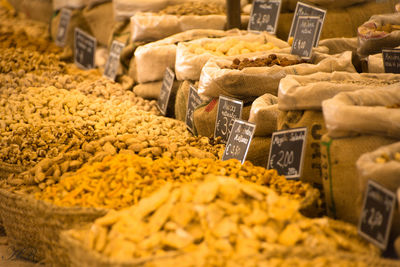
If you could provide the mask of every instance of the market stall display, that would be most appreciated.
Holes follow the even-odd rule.
[[[311,4],[328,9],[322,37],[337,37],[320,41],[309,61],[293,55],[289,43],[267,33],[234,29],[225,31],[227,0],[81,0],[37,0],[31,1],[1,0],[0,5],[0,228],[7,236],[9,250],[22,258],[52,266],[252,266],[400,266],[400,261],[380,258],[400,255],[399,201],[386,191],[395,210],[390,240],[385,251],[378,250],[386,246],[369,239],[354,226],[360,219],[361,202],[367,181],[373,180],[400,196],[398,179],[400,122],[399,74],[359,73],[365,50],[379,53],[382,43],[391,45],[398,41],[397,14],[370,15],[393,12],[395,0],[380,2],[363,0],[341,1],[311,0]],[[274,131],[306,127],[308,132],[294,137],[304,143],[303,174],[298,180],[278,175],[285,168],[266,169]],[[96,37],[98,46],[96,68],[84,71],[71,63],[76,27]],[[234,119],[239,117],[256,128],[250,144],[241,134],[240,124],[235,123],[236,148],[229,151],[239,153],[243,143],[248,149],[246,161],[222,160],[230,146],[224,143]],[[176,72],[166,115],[162,116],[157,103],[166,67]],[[112,55],[119,66],[115,81],[105,77],[101,66],[109,53],[107,49],[115,39],[123,43]],[[296,1],[283,1],[277,36],[285,31]],[[384,72],[382,55],[368,52],[370,71]],[[54,44],[60,20],[65,24],[68,14],[72,15],[66,31],[66,46],[59,40]],[[287,135],[274,139],[272,155],[286,151]],[[251,7],[246,0],[241,0],[243,26],[247,24]],[[275,162],[290,165],[294,155],[297,163],[297,148]],[[187,98],[199,92],[194,106]],[[362,42],[355,37],[358,26],[360,37],[369,37]],[[193,125],[184,123],[187,118],[193,118]]]

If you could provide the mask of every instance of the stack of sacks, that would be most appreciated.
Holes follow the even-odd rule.
[[[372,16],[369,21],[366,22],[358,28],[358,37],[359,43],[358,52],[360,56],[367,56],[373,54],[380,53],[382,50],[382,48],[393,48],[400,45],[400,13],[390,14],[376,15]]]
[[[179,42],[176,54],[175,71],[178,80],[199,80],[202,69],[209,59],[213,58],[229,56],[237,56],[243,54],[247,54],[264,51],[279,51],[280,49],[289,47],[288,43],[285,42],[267,33],[256,34],[252,33],[245,34],[247,35],[219,38],[205,38],[188,42]]]
[[[198,134],[208,136],[214,132],[216,108],[212,103],[217,100],[220,95],[224,95],[243,100],[246,103],[250,103],[256,98],[268,93],[277,96],[279,83],[286,75],[295,74],[305,75],[310,73],[323,72],[343,71],[356,72],[351,62],[351,52],[347,52],[342,54],[332,56],[316,52],[313,61],[316,64],[308,63],[302,63],[301,59],[296,56],[286,54],[267,52],[268,53],[249,54],[241,56],[237,59],[229,58],[214,58],[209,60],[204,67],[202,71],[199,83],[199,94],[206,102],[211,100],[210,104],[197,108],[194,113],[194,123]],[[242,119],[248,119],[245,105]],[[268,65],[263,66],[256,58],[258,58]]]
[[[196,0],[194,1],[186,1],[169,5],[157,12],[137,12],[130,18],[132,39],[133,42],[138,41],[155,41],[183,31],[194,29],[205,29],[224,30],[226,27],[226,20],[227,18],[225,8],[226,3],[219,1],[202,1]],[[243,18],[244,23],[247,24],[249,19],[249,15],[244,15]]]
[[[400,142],[398,142],[390,145],[381,147],[374,151],[364,154],[358,159],[356,163],[359,175],[359,197],[357,205],[360,213],[363,205],[362,201],[365,193],[368,180],[374,180],[395,194],[397,190],[400,190]],[[395,208],[390,235],[392,240],[397,237],[400,243],[400,210]]]
[[[243,33],[238,30],[223,31],[215,30],[203,30],[191,30],[176,34],[161,40],[144,45],[137,48],[134,53],[134,56],[131,60],[129,70],[129,76],[133,78],[138,84],[134,89],[135,93],[145,98],[152,99],[157,99],[158,97],[162,82],[163,77],[166,69],[168,67],[174,70],[176,57],[177,43],[209,37],[239,36]]]
[[[276,96],[269,94],[264,94],[256,99],[253,103],[251,107],[249,118],[249,122],[256,124],[256,127],[253,139],[252,139],[246,160],[247,160],[258,166],[267,167],[267,164],[271,142],[271,137],[273,132],[277,131],[277,120],[279,112],[278,109],[278,99]]]
[[[326,173],[323,172],[327,165],[321,163],[321,151],[320,143],[322,136],[327,133],[322,111],[322,102],[333,97],[337,94],[342,92],[366,89],[373,89],[380,85],[382,86],[399,83],[400,81],[400,75],[384,74],[362,74],[342,72],[335,72],[331,73],[317,73],[305,76],[299,76],[291,75],[281,80],[278,97],[278,105],[280,112],[278,120],[278,130],[302,127],[308,127],[307,139],[303,170],[302,180],[313,184],[319,187],[327,180]],[[337,171],[341,172],[344,167],[340,166]],[[346,190],[351,190],[351,186]],[[353,154],[347,151],[345,153]]]
[[[327,210],[330,215],[355,224],[358,223],[359,213],[356,203],[358,196],[353,190],[358,187],[359,182],[356,162],[362,154],[373,151],[382,146],[394,143],[400,140],[400,111],[399,106],[400,100],[399,83],[385,87],[381,86],[350,92],[343,92],[330,99],[323,102],[322,107],[328,133],[322,137],[321,148],[322,160],[323,184],[326,198]]]
[[[391,13],[395,11],[395,4],[399,1],[395,0],[381,1],[380,2],[372,0],[351,0],[347,1],[343,0],[339,1],[325,0],[312,0],[311,3],[328,10],[321,34],[321,39],[340,37],[357,37],[357,28],[370,18],[373,14],[380,14]],[[277,36],[282,39],[286,40],[289,34],[294,14],[295,5],[297,1],[289,0],[289,11],[285,11],[285,7],[282,12],[278,24]],[[285,1],[283,1],[283,8],[285,5]]]

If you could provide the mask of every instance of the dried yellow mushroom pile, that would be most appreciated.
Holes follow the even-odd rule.
[[[326,218],[310,219],[299,214],[299,201],[280,196],[268,188],[251,183],[241,182],[236,179],[209,175],[205,180],[184,184],[167,183],[148,198],[143,199],[136,205],[120,211],[111,211],[105,216],[96,220],[88,230],[74,230],[69,232],[72,237],[80,241],[82,245],[112,259],[124,261],[149,257],[167,257],[171,254],[177,256],[174,261],[177,266],[224,266],[232,258],[256,257],[274,249],[285,247],[292,248],[303,246],[311,250],[324,250],[328,253],[343,251],[374,256],[379,256],[379,250],[358,236],[355,226]],[[183,260],[178,256],[185,253],[197,255]]]
[[[378,163],[386,163],[392,161],[396,161],[400,162],[400,152],[395,152],[392,156],[386,155],[388,154],[383,154],[375,159],[375,162]]]
[[[214,55],[221,56],[232,56],[249,53],[261,51],[266,51],[279,48],[272,43],[268,42],[269,43],[252,42],[235,39],[234,38],[221,42],[216,41],[212,42],[208,42],[203,44],[194,43],[190,43],[188,47],[190,52],[196,54],[210,53]]]
[[[184,15],[196,15],[200,16],[205,15],[212,15],[216,14],[220,15],[225,14],[225,9],[224,5],[216,3],[196,2],[189,2],[191,1],[180,4],[174,5],[169,5],[164,9],[157,13],[161,15],[165,14],[181,16]]]
[[[181,151],[189,154],[190,159],[180,160],[163,157],[156,160],[146,157],[141,157],[131,153],[126,153],[105,157],[103,161],[85,165],[74,174],[65,177],[57,184],[48,186],[41,192],[36,194],[36,198],[48,201],[60,206],[72,206],[101,207],[113,209],[122,209],[137,203],[141,199],[148,196],[162,185],[169,181],[188,182],[201,179],[207,174],[224,175],[232,177],[242,181],[250,181],[262,185],[269,186],[280,194],[289,195],[296,199],[302,199],[312,190],[310,186],[296,181],[287,181],[283,176],[279,176],[275,170],[267,170],[261,167],[253,166],[249,161],[242,165],[238,160],[222,161],[206,158],[203,152],[193,147],[188,147]]]

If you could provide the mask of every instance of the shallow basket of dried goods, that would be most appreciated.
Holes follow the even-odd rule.
[[[40,200],[36,200],[33,196],[13,193],[0,188],[0,218],[2,219],[10,247],[22,257],[34,261],[44,261],[50,265],[57,259],[58,267],[61,264],[68,265],[67,258],[64,251],[59,247],[59,233],[63,230],[79,226],[92,221],[106,214],[107,210],[103,209],[72,207],[67,208],[63,207],[58,207]]]

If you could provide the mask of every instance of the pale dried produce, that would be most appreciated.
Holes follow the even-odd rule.
[[[229,178],[210,175],[205,180],[184,184],[167,183],[151,196],[142,200],[136,205],[120,211],[111,211],[105,216],[96,220],[88,230],[74,230],[69,232],[72,237],[78,240],[88,249],[115,260],[127,260],[158,256],[176,255],[173,259],[175,263],[184,262],[185,266],[225,266],[230,258],[248,257],[253,258],[278,248],[292,248],[299,246],[317,250],[325,250],[327,254],[344,251],[361,255],[378,256],[380,250],[358,236],[355,226],[326,218],[310,219],[302,216],[299,212],[299,201],[280,196],[266,187]],[[178,256],[188,254],[198,254],[190,258],[192,262],[184,261]]]
[[[203,179],[204,175],[210,174],[230,176],[242,181],[249,181],[270,187],[280,194],[289,196],[295,199],[303,199],[312,188],[308,185],[293,181],[287,181],[283,176],[279,176],[275,170],[267,170],[261,167],[254,166],[248,162],[242,165],[238,160],[221,161],[208,158],[205,153],[190,146],[187,150],[179,150],[183,153],[187,153],[190,158],[185,160],[171,159],[166,156],[153,161],[151,158],[138,156],[128,152],[114,156],[106,156],[103,161],[85,165],[75,173],[65,177],[57,184],[48,186],[41,192],[36,194],[37,198],[48,201],[60,206],[72,206],[101,207],[113,209],[122,209],[137,203],[140,199],[148,196],[166,182],[177,181],[183,183]],[[45,164],[53,165],[49,161]]]
[[[190,52],[199,55],[199,54],[208,53],[219,56],[233,56],[237,55],[251,53],[253,52],[266,51],[279,48],[274,45],[274,44],[270,42],[266,43],[254,42],[244,41],[233,38],[222,42],[207,42],[203,44],[193,43],[189,44],[188,48]]]
[[[101,79],[91,83],[80,82],[79,76],[61,75],[51,79],[52,72],[42,76],[12,72],[6,75],[0,75],[0,86],[3,88],[0,93],[0,133],[2,137],[0,141],[0,160],[7,163],[19,165],[30,169],[17,177],[9,177],[9,184],[14,185],[18,184],[32,185],[39,184],[39,188],[44,188],[48,180],[56,182],[64,175],[74,171],[87,162],[102,161],[105,156],[114,154],[124,150],[128,150],[140,155],[155,158],[166,156],[173,158],[204,157],[219,158],[223,152],[224,146],[213,140],[207,138],[193,137],[187,129],[184,123],[168,118],[153,115],[145,110],[157,113],[154,101],[150,102],[137,97],[132,93],[124,92],[120,85]],[[55,168],[48,170],[36,170],[35,165],[46,159],[52,159]],[[48,87],[35,87],[41,84],[48,85]],[[71,85],[68,90],[62,88]],[[80,155],[78,159],[71,155]],[[73,165],[69,165],[73,159]]]
[[[188,1],[190,2],[185,2],[181,4],[173,5],[169,5],[164,9],[158,12],[158,14],[162,15],[164,14],[181,16],[186,15],[196,15],[200,16],[205,15],[221,15],[225,14],[225,9],[224,5],[210,2],[211,3],[201,2],[192,2]]]
[[[20,48],[8,48],[6,49],[1,49],[0,58],[0,73],[17,72],[21,70],[27,72],[34,72],[40,74],[46,71],[56,71],[62,74],[65,70],[65,62],[60,61],[59,57],[55,54],[45,54],[38,52],[24,49]]]

